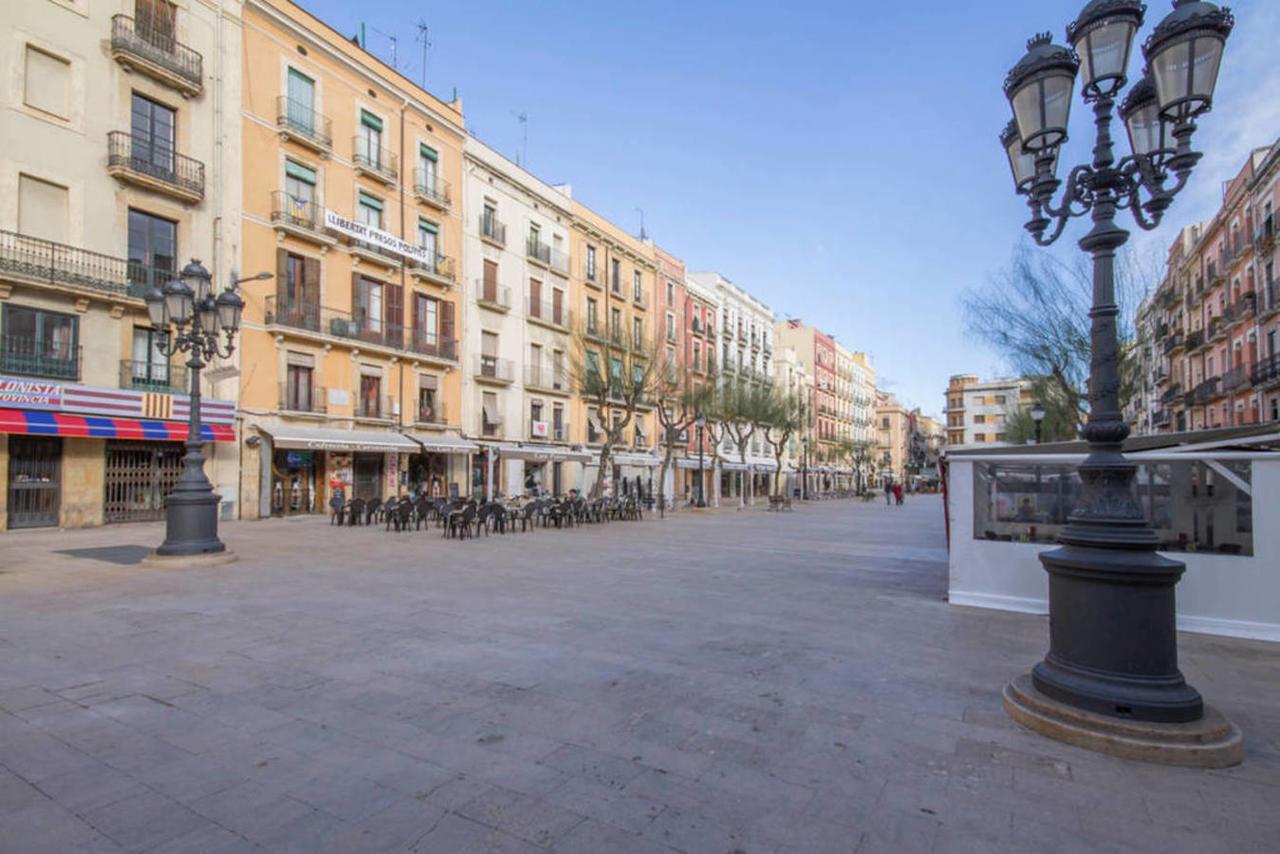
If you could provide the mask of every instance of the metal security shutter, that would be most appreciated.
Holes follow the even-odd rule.
[[[8,440],[9,454],[8,497],[8,527],[12,529],[55,526],[59,522],[61,458],[62,442],[57,438],[11,435]]]
[[[166,498],[172,491],[181,471],[184,450],[181,444],[119,441],[108,441],[106,451],[104,521],[111,522],[153,521],[164,519]]]

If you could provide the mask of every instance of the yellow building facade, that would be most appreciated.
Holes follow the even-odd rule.
[[[651,308],[658,266],[653,243],[637,238],[574,199],[571,207],[573,219],[570,235],[570,253],[572,258],[571,299],[589,350],[592,342],[630,343],[636,353],[654,353],[656,337]],[[651,406],[637,412],[627,431],[626,447],[613,447],[610,469],[605,474],[605,487],[616,494],[639,484],[647,490],[659,462],[655,450],[658,424],[656,412]],[[593,458],[584,468],[584,488],[589,491],[595,482],[603,436],[599,428],[601,415],[577,395],[571,421],[576,440],[582,443]]]
[[[459,276],[462,241],[461,197],[464,130],[461,103],[439,101],[288,0],[247,0],[244,9],[243,90],[243,248],[246,269],[271,271],[274,279],[247,284],[241,363],[240,407],[246,448],[241,473],[244,517],[323,512],[332,497],[373,499],[420,491],[441,496],[467,490],[468,454],[475,449],[460,430]]]

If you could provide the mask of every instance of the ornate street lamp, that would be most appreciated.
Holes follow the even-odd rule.
[[[1130,234],[1116,223],[1117,210],[1129,210],[1140,228],[1154,229],[1202,156],[1190,148],[1196,118],[1209,110],[1225,42],[1234,24],[1230,11],[1200,0],[1179,0],[1143,45],[1152,80],[1137,83],[1122,109],[1133,153],[1116,158],[1111,128],[1117,97],[1127,82],[1132,47],[1146,8],[1139,0],[1091,0],[1066,32],[1073,49],[1052,44],[1048,33],[1037,36],[1003,83],[1015,120],[999,137],[1013,174],[1016,193],[1026,196],[1031,215],[1025,227],[1039,246],[1058,240],[1070,218],[1090,215],[1093,226],[1078,244],[1093,258],[1093,293],[1088,422],[1083,431],[1090,452],[1079,468],[1081,491],[1079,503],[1059,537],[1059,547],[1040,556],[1049,576],[1050,650],[1028,679],[1016,680],[1006,690],[1007,707],[1024,724],[1037,695],[1086,714],[1161,724],[1199,722],[1205,713],[1200,694],[1185,682],[1177,663],[1174,589],[1186,566],[1155,553],[1159,541],[1135,494],[1135,468],[1121,453],[1129,431],[1120,410],[1114,258]],[[1092,106],[1097,134],[1091,162],[1072,168],[1064,183],[1057,176],[1057,156],[1067,137],[1071,93],[1078,74],[1085,103]],[[1037,726],[1042,732],[1066,738],[1060,730]],[[1053,199],[1065,182],[1060,201]]]
[[[1030,409],[1030,415],[1034,423],[1034,444],[1039,445],[1042,441],[1042,428],[1046,413],[1044,408],[1037,400]]]
[[[698,431],[698,445],[699,457],[698,480],[698,491],[697,506],[700,508],[706,508],[705,495],[704,468],[704,461],[703,457],[704,451],[704,432],[706,424],[706,419],[704,415],[699,413],[696,418],[696,424]]]
[[[262,273],[247,279],[234,280],[229,288],[214,297],[211,276],[198,260],[192,260],[176,279],[170,281],[163,288],[153,287],[145,298],[152,325],[160,329],[174,328],[171,342],[162,339],[156,348],[167,357],[182,352],[190,354],[187,363],[191,376],[188,435],[185,444],[184,469],[166,503],[166,539],[155,553],[167,557],[187,557],[225,552],[225,546],[217,536],[217,507],[219,500],[203,469],[205,458],[202,451],[200,372],[215,355],[226,359],[234,350],[233,340],[239,329],[244,302],[234,289],[240,282],[270,278],[272,274]]]
[[[809,440],[807,436],[801,438],[802,448],[802,468],[801,501],[807,500],[808,486],[807,477],[808,473],[809,445]]]

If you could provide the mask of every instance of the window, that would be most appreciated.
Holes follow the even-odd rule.
[[[632,327],[632,346],[637,347],[642,346],[644,339],[642,318],[634,317]]]
[[[418,407],[416,420],[421,423],[441,423],[440,413],[438,413],[436,400],[438,383],[437,377],[428,375],[419,377]]]
[[[586,315],[586,320],[587,332],[591,334],[596,334],[598,327],[598,305],[596,300],[592,298],[587,298]]]
[[[19,178],[18,221],[19,230],[22,234],[62,243],[67,242],[69,217],[68,208],[68,188],[27,175],[22,173]]]
[[[882,429],[890,429],[890,419],[887,415],[882,418]]]
[[[375,418],[382,416],[380,401],[381,376],[372,374],[362,374],[360,378],[360,394],[357,415]]]
[[[437,256],[438,226],[434,223],[424,219],[419,219],[418,228],[418,246],[425,250],[430,264],[434,266]]]
[[[996,395],[994,398],[994,403],[997,405],[1006,405],[1007,401],[1007,397],[1004,395]]]
[[[0,369],[6,372],[23,375],[64,379],[75,379],[79,377],[78,317],[23,306],[5,305],[0,333]]]
[[[642,273],[638,270],[633,272],[633,297],[636,302],[639,302],[643,300],[643,296]]]
[[[986,415],[979,414],[974,416],[974,424],[985,424],[986,420]]]
[[[621,276],[620,274],[621,268],[619,259],[611,259],[611,288],[616,293],[621,293]]]
[[[285,191],[289,207],[287,214],[294,221],[314,227],[318,224],[314,208],[317,177],[315,170],[292,160],[285,160]]]
[[[486,200],[483,207],[481,222],[481,232],[483,236],[496,239],[499,239],[497,213],[495,204]]]
[[[564,300],[564,290],[557,288],[552,290],[552,318],[553,322],[559,325],[566,325],[563,306]]]
[[[314,136],[316,132],[314,105],[314,96],[315,84],[311,78],[296,69],[289,67],[287,74],[286,118],[288,126],[308,136]]]
[[[487,302],[495,304],[498,302],[498,267],[497,263],[486,259],[483,263],[482,292],[482,299]]]
[[[610,314],[610,336],[614,339],[614,343],[619,343],[618,340],[623,335],[622,316],[620,309],[612,308]]]
[[[33,108],[63,119],[69,117],[68,100],[70,73],[70,62],[28,44],[26,48],[24,79],[24,103]]]
[[[676,340],[675,321],[675,314],[668,312],[666,316],[666,336],[668,340],[672,341]]]
[[[360,223],[381,231],[383,219],[383,203],[381,199],[363,191],[359,191],[357,201],[357,218]]]
[[[168,334],[164,331],[140,327],[135,327],[133,332],[131,368],[131,385],[135,387],[167,389],[170,383],[169,359],[160,348],[168,343]]]
[[[693,369],[696,371],[701,371],[701,347],[700,343],[695,341],[693,345]]]
[[[432,148],[424,144],[420,144],[418,164],[418,182],[421,188],[432,196],[438,196],[437,181],[438,153]]]
[[[161,287],[177,273],[176,223],[132,208],[128,213],[128,269],[130,284],[137,290],[145,291],[154,286]]]
[[[599,425],[599,414],[597,409],[588,409],[587,416],[587,442],[593,444],[597,444],[601,442],[601,431]]]
[[[438,300],[421,293],[414,293],[414,325],[415,343],[419,349],[423,347],[434,348],[438,345],[439,336],[438,329],[440,312]]]
[[[542,422],[543,407],[543,403],[537,399],[530,402],[530,420],[533,422]]]
[[[376,336],[381,334],[383,330],[383,304],[384,288],[383,283],[362,277],[358,280],[357,295],[357,322],[361,331]]]
[[[296,364],[287,364],[286,395],[284,406],[287,410],[299,412],[308,412],[313,411],[313,368],[309,366]]]
[[[492,436],[496,435],[501,424],[502,420],[498,405],[496,393],[492,392],[484,392],[482,396],[482,434],[486,436]]]
[[[532,277],[529,281],[529,301],[528,312],[531,317],[540,318],[543,316],[542,307],[542,282]]]
[[[162,178],[173,179],[175,170],[176,112],[171,108],[133,92],[131,104],[131,116],[130,167]]]
[[[669,305],[674,305],[675,301],[674,283],[669,280],[666,283],[666,303]]]
[[[586,278],[594,281],[596,277],[596,248],[589,244],[586,248]]]
[[[383,124],[380,118],[368,111],[361,109],[359,132],[357,138],[356,161],[375,168],[382,168],[382,151],[381,147]]]

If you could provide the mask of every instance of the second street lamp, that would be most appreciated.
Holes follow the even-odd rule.
[[[1034,424],[1034,442],[1037,446],[1042,443],[1042,428],[1046,413],[1044,408],[1039,402],[1035,402],[1029,411]]]
[[[1050,649],[1027,679],[1014,680],[1006,690],[1006,706],[1016,718],[1058,738],[1071,739],[1054,715],[1093,715],[1161,725],[1200,722],[1206,713],[1199,693],[1186,682],[1178,668],[1174,589],[1186,566],[1156,553],[1159,541],[1135,492],[1136,467],[1121,452],[1129,431],[1121,413],[1114,260],[1130,234],[1116,222],[1117,212],[1128,209],[1141,229],[1155,228],[1201,157],[1189,147],[1197,116],[1209,111],[1223,47],[1234,23],[1230,12],[1198,0],[1179,0],[1143,46],[1152,71],[1154,95],[1139,83],[1123,111],[1134,152],[1117,159],[1111,129],[1116,97],[1126,84],[1128,60],[1146,7],[1136,0],[1092,0],[1066,31],[1075,50],[1053,44],[1047,32],[1034,38],[1003,84],[1016,122],[999,137],[1013,173],[1016,193],[1026,196],[1031,215],[1025,229],[1043,247],[1058,240],[1070,218],[1090,216],[1093,227],[1078,243],[1094,260],[1088,420],[1083,432],[1090,451],[1079,467],[1081,498],[1058,538],[1059,547],[1040,556],[1049,577]],[[1056,178],[1058,153],[1067,139],[1070,97],[1078,71],[1082,73],[1082,99],[1093,108],[1096,137],[1091,162],[1074,167],[1064,182]],[[1214,762],[1239,761],[1239,733],[1228,724],[1205,739],[1218,738]],[[1095,744],[1114,740],[1115,724],[1100,722],[1091,729]],[[1060,714],[1051,704],[1056,702],[1073,711]],[[1028,174],[1027,157],[1034,159],[1034,173]],[[1053,198],[1066,183],[1060,202]]]

